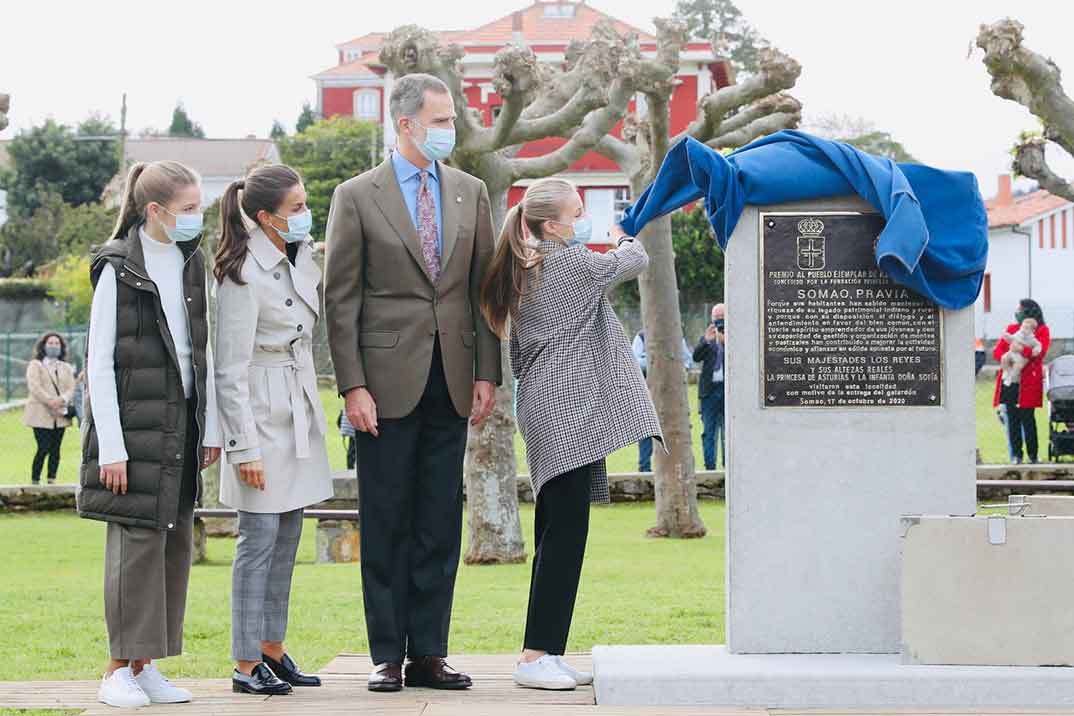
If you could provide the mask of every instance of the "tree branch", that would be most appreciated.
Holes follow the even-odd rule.
[[[379,55],[380,61],[397,77],[419,72],[431,74],[445,82],[451,93],[457,110],[456,129],[459,144],[464,145],[485,132],[491,134],[491,130],[483,126],[478,114],[470,110],[462,85],[462,73],[458,63],[465,53],[458,44],[442,45],[434,34],[417,25],[405,25],[394,30],[386,37]]]
[[[1036,180],[1042,188],[1055,195],[1074,201],[1074,183],[1067,181],[1055,173],[1048,165],[1045,154],[1045,139],[1037,137],[1024,141],[1015,148],[1015,158],[1013,162],[1013,167],[1016,173]]]
[[[6,128],[8,124],[7,114],[10,109],[10,98],[8,94],[0,93],[0,131]]]
[[[698,102],[698,117],[688,126],[686,130],[674,139],[673,143],[688,135],[705,143],[720,133],[727,132],[721,126],[728,114],[757,100],[793,87],[801,71],[801,65],[792,58],[773,48],[763,50],[760,71],[739,84],[727,86],[705,96]]]
[[[984,63],[992,78],[991,89],[998,96],[1022,104],[1043,123],[1046,137],[1056,142],[1074,156],[1074,101],[1063,92],[1060,70],[1053,61],[1036,53],[1022,45],[1022,24],[1008,17],[991,25],[981,25],[976,43],[985,52]]]
[[[796,127],[802,118],[800,112],[774,112],[758,118],[742,127],[726,133],[705,143],[715,149],[737,148],[745,145],[757,138],[782,130]]]

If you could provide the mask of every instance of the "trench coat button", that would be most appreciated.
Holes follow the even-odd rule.
[[[303,326],[302,324],[298,324],[297,329],[297,331],[301,332],[303,330]]]
[[[285,302],[286,306],[290,307],[291,306],[293,305],[293,301],[291,298],[287,298]]]
[[[273,275],[274,279],[278,280],[279,278],[280,280],[281,275],[279,272],[275,272]]]
[[[237,442],[233,439],[231,440],[229,440],[229,447],[234,447],[236,443]]]

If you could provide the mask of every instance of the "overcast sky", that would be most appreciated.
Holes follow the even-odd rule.
[[[309,76],[336,63],[335,44],[364,33],[414,22],[436,29],[466,29],[522,7],[529,0],[491,0],[386,2],[311,0],[301,2],[208,0],[60,2],[21,1],[5,6],[0,44],[0,90],[12,94],[11,124],[0,140],[50,117],[73,124],[95,110],[118,120],[122,92],[128,92],[128,125],[131,129],[166,128],[177,99],[212,137],[266,135],[276,117],[291,129],[304,100],[315,100],[315,87]],[[1074,2],[974,0],[824,1],[739,0],[739,7],[766,38],[801,62],[804,70],[793,92],[803,103],[806,116],[840,114],[864,118],[889,131],[922,161],[940,167],[975,171],[986,197],[995,192],[996,175],[1009,168],[1009,149],[1020,130],[1036,128],[1036,120],[1022,107],[992,95],[979,51],[969,52],[979,25],[1012,14],[1026,26],[1027,45],[1053,58],[1066,72],[1066,92],[1074,93]],[[653,16],[671,14],[675,0],[592,0],[590,4],[648,30]],[[1054,167],[1074,176],[1074,162],[1053,151]]]

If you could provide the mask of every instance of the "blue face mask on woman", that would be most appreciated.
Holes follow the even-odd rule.
[[[412,119],[415,124],[425,130],[426,135],[424,141],[416,144],[420,152],[430,161],[443,161],[450,157],[455,145],[455,129],[451,128],[426,127],[416,120]]]
[[[175,217],[177,225],[173,228],[162,223],[165,232],[169,239],[174,242],[185,242],[190,241],[196,238],[202,233],[204,217],[202,212],[187,214],[175,214],[164,207],[164,211]]]
[[[287,243],[297,243],[302,241],[309,235],[313,222],[311,210],[307,209],[304,212],[287,217],[283,217],[277,214],[273,214],[278,218],[287,220],[288,228],[286,231],[282,231],[274,226],[279,236]]]

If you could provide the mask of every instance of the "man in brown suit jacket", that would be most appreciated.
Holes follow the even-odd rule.
[[[369,647],[375,667],[369,678],[370,691],[397,691],[403,687],[403,658],[407,685],[457,689],[471,686],[470,678],[445,664],[453,591],[460,554],[462,517],[462,473],[468,417],[477,425],[493,410],[495,387],[501,382],[500,343],[479,313],[479,289],[495,245],[488,194],[484,182],[443,163],[453,148],[455,108],[447,86],[430,75],[413,74],[397,79],[390,98],[390,112],[398,137],[397,148],[381,165],[338,186],[334,193],[328,222],[325,291],[327,327],[339,392],[345,396],[347,418],[357,430],[358,473],[363,592]]]

